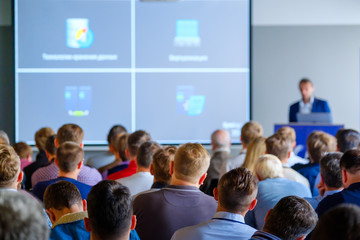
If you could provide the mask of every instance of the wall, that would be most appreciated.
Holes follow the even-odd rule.
[[[0,114],[0,128],[6,131],[9,135],[11,142],[14,138],[14,114],[15,116],[14,108],[15,104],[14,99],[14,94],[13,55],[13,35],[11,23],[11,0],[0,0]]]
[[[312,79],[316,87],[315,96],[329,100],[335,123],[344,123],[346,127],[359,129],[359,67],[360,33],[360,1],[354,0],[319,0],[315,1],[307,0],[253,0],[252,71],[252,97],[253,118],[263,124],[266,136],[272,134],[274,123],[286,123],[288,119],[288,109],[290,104],[300,99],[300,94],[298,90],[298,82],[303,76]]]

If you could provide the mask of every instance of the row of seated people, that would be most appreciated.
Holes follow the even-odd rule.
[[[267,221],[283,198],[290,202],[305,197],[311,204],[310,211],[305,214],[312,222],[307,222],[306,231],[300,231],[301,227],[296,227],[298,237],[305,237],[315,226],[317,219],[314,209],[321,215],[334,206],[344,202],[359,204],[355,194],[358,188],[356,183],[360,182],[357,171],[360,164],[359,150],[349,150],[343,155],[339,153],[328,153],[336,150],[336,139],[322,132],[315,132],[310,135],[307,143],[309,152],[310,163],[296,169],[305,170],[303,176],[286,165],[294,145],[291,141],[293,135],[289,129],[284,129],[265,140],[262,136],[261,125],[251,121],[243,127],[241,136],[245,149],[236,158],[227,157],[218,162],[217,153],[228,152],[229,145],[228,135],[224,130],[215,131],[212,137],[213,157],[199,144],[185,144],[178,148],[172,147],[163,148],[151,139],[150,135],[143,131],[136,131],[125,138],[126,147],[122,153],[128,157],[128,167],[112,174],[119,177],[116,181],[127,187],[134,200],[133,209],[137,218],[136,231],[130,231],[130,237],[145,239],[197,239],[218,239],[222,236],[240,239],[264,239],[272,235],[287,239],[298,239],[286,237],[266,226]],[[46,203],[47,192],[56,182],[63,181],[74,183],[82,199],[86,199],[92,187],[79,178],[83,167],[84,153],[82,149],[83,132],[80,127],[74,124],[66,124],[59,129],[55,138],[47,138],[45,143],[53,143],[57,149],[53,162],[58,170],[57,176],[51,180],[38,182],[33,187],[33,194],[44,201],[45,207],[54,227],[52,233],[53,239],[64,239],[53,234],[59,225],[59,212],[52,212]],[[199,187],[205,182],[203,190],[209,191],[206,181],[212,183],[217,180],[211,172],[216,164],[220,180],[212,191],[214,198],[200,192]],[[320,180],[318,186],[320,195],[312,198],[308,180],[314,185],[320,171]],[[16,190],[18,183],[22,182],[23,174],[20,170],[20,160],[17,171],[5,171],[19,174],[11,179],[16,179],[13,185]],[[86,209],[86,203],[82,201],[82,205],[78,204],[74,214]],[[249,165],[242,168],[233,164],[241,158],[245,159],[240,166]],[[353,130],[350,141],[345,141],[348,145],[356,143]],[[124,161],[108,164],[111,168],[121,166]],[[230,222],[245,225],[244,229],[231,226]],[[221,194],[222,184],[230,184],[227,190]],[[67,208],[62,212],[71,213],[72,205],[66,204]],[[244,140],[250,136],[254,138],[246,145]],[[120,133],[114,138],[119,140],[125,135]],[[236,170],[226,169],[231,163]],[[84,213],[76,215],[82,220]],[[293,222],[297,224],[303,220],[298,219]],[[63,207],[53,208],[62,211]],[[298,215],[290,210],[289,214]],[[265,152],[256,151],[264,148]],[[342,134],[345,138],[350,134]],[[134,170],[129,168],[132,163]],[[295,204],[290,205],[296,210]],[[55,199],[65,194],[61,193]],[[306,207],[299,203],[302,209]],[[49,156],[47,149],[44,153]],[[338,139],[338,148],[341,145]],[[58,188],[55,193],[61,192]],[[291,195],[296,196],[289,200]],[[119,141],[114,141],[115,146]],[[192,227],[179,230],[188,226]],[[116,155],[121,156],[120,151]],[[319,204],[318,208],[313,204]]]

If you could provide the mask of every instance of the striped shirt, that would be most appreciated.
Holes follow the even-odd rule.
[[[41,168],[40,168],[34,172],[31,178],[31,182],[33,187],[38,183],[40,182],[52,180],[57,178],[59,173],[59,169],[54,162],[49,165]],[[82,183],[92,186],[96,185],[96,184],[102,180],[101,174],[95,168],[91,168],[87,166],[82,166],[82,167],[77,180]]]

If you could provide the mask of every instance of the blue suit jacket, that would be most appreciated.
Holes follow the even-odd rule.
[[[315,98],[313,104],[312,108],[312,112],[314,113],[318,112],[318,113],[322,112],[326,112],[330,113],[331,112],[328,104],[327,101]],[[296,115],[299,111],[300,107],[300,102],[296,102],[290,106],[289,117],[289,122],[297,122],[297,118]]]

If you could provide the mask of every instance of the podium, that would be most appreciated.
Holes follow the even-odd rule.
[[[275,124],[274,128],[274,132],[275,132],[280,128],[285,126],[290,127],[294,129],[296,133],[296,139],[297,145],[294,150],[294,153],[303,158],[304,158],[307,151],[306,142],[308,136],[314,131],[322,131],[332,135],[333,135],[334,137],[338,130],[344,128],[344,124],[333,124],[313,123],[291,123],[287,124]]]

